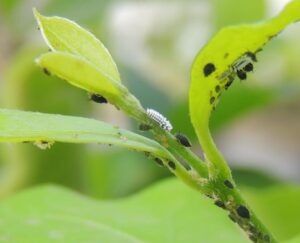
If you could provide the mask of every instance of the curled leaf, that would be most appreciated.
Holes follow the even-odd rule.
[[[284,10],[277,16],[269,20],[254,24],[244,25],[240,25],[224,28],[215,35],[212,39],[200,52],[196,58],[192,67],[189,100],[191,118],[192,122],[208,160],[216,164],[225,170],[221,156],[216,150],[215,146],[212,141],[209,131],[209,120],[211,112],[216,106],[221,95],[231,84],[237,75],[241,80],[247,78],[247,72],[252,71],[254,65],[256,61],[256,55],[266,43],[279,33],[289,24],[300,20],[300,0],[294,0],[286,6]],[[227,171],[228,176],[231,174]]]
[[[65,18],[55,16],[53,17],[47,17],[42,15],[34,8],[34,14],[37,21],[43,37],[49,48],[54,51],[60,51],[69,53],[83,58],[92,63],[99,68],[101,68],[103,72],[113,80],[119,82],[121,81],[120,76],[115,63],[110,54],[103,44],[91,33],[80,26],[74,22]]]

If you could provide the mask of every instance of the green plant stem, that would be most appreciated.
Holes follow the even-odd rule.
[[[220,177],[221,177],[225,180],[226,179],[232,179],[232,177],[230,169],[227,164],[227,163],[222,155],[217,148],[214,142],[210,133],[209,129],[201,130],[201,133],[198,129],[197,132],[201,134],[197,134],[200,139],[200,144],[204,152],[206,160],[207,160],[209,167],[209,175],[211,179],[216,179]]]
[[[235,221],[238,225],[249,237],[253,242],[277,242],[271,233],[256,216],[254,212],[249,207],[236,187],[232,188],[228,188],[224,183],[225,180],[229,180],[233,186],[235,184],[232,178],[230,169],[222,155],[218,150],[212,139],[212,137],[208,131],[203,138],[205,142],[202,142],[204,152],[209,161],[209,170],[207,170],[207,164],[200,159],[189,149],[179,144],[173,135],[157,126],[154,127],[153,132],[157,140],[172,153],[178,155],[186,161],[189,165],[193,167],[198,174],[200,180],[205,178],[210,179],[205,183],[198,183],[198,187],[197,190],[211,197],[215,201],[213,202],[220,201],[224,204],[224,209],[228,211],[231,219]],[[246,208],[249,212],[249,218],[241,217],[238,212],[238,208],[242,206]],[[180,174],[183,173],[180,166]],[[186,175],[184,172],[184,178]]]
[[[185,183],[194,189],[203,193],[204,192],[203,187],[201,187],[196,179],[192,177],[180,162],[174,158],[171,160],[175,165],[175,169],[173,169],[168,165],[169,161],[164,161],[164,164],[171,172]]]
[[[185,183],[194,189],[212,198],[214,202],[221,201],[224,205],[224,209],[228,211],[230,216],[249,237],[253,242],[277,242],[272,235],[267,229],[259,220],[254,213],[247,205],[237,188],[230,189],[224,185],[224,181],[228,180],[234,185],[230,169],[222,155],[218,150],[213,140],[209,130],[203,131],[199,135],[201,145],[208,163],[204,162],[189,149],[179,144],[174,136],[160,127],[156,122],[149,118],[137,99],[131,95],[125,94],[124,92],[127,102],[126,109],[121,108],[129,115],[141,123],[149,124],[153,127],[152,132],[157,141],[174,155],[181,157],[187,164],[193,168],[196,173],[197,174],[189,172],[175,157],[170,157],[171,161],[174,163],[175,167],[169,165],[170,160],[166,159],[164,161],[164,165],[174,174]],[[244,218],[239,215],[237,209],[241,206],[245,207],[249,212],[250,218]]]
[[[256,216],[255,214],[246,203],[239,191],[234,185],[235,184],[233,180],[229,166],[220,152],[213,141],[212,137],[209,131],[207,130],[199,136],[201,140],[200,142],[202,146],[203,150],[210,165],[209,170],[210,177],[209,182],[212,193],[214,200],[219,200],[224,203],[226,209],[229,213],[231,218],[233,218],[238,225],[244,230],[252,241],[257,242],[277,242],[274,237],[271,233]],[[240,206],[245,207],[249,212],[250,218],[245,218],[241,217],[238,213],[238,209]],[[230,182],[234,188],[231,188],[226,185],[225,181],[230,181]]]
[[[172,148],[173,152],[179,156],[183,159],[188,162],[189,165],[198,173],[201,178],[208,178],[208,172],[207,167],[205,162],[203,161],[192,152],[189,148],[185,147],[178,143],[175,137],[171,134],[161,129],[159,131],[155,131],[157,135],[157,133],[163,134],[164,136],[167,140],[168,145]]]

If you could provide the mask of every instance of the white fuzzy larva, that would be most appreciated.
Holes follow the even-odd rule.
[[[147,112],[148,116],[159,124],[160,127],[167,131],[171,131],[172,129],[173,128],[171,124],[163,115],[156,111],[152,109],[150,109],[148,108],[146,112]]]

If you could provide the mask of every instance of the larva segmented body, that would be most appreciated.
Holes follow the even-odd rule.
[[[152,109],[150,109],[148,108],[146,112],[147,112],[148,116],[159,124],[160,127],[167,131],[171,131],[172,129],[173,128],[171,124],[163,115],[156,111]]]

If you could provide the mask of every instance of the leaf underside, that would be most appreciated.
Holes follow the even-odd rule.
[[[57,142],[80,143],[95,143],[116,145],[139,151],[148,152],[159,157],[170,158],[168,153],[165,148],[164,148],[155,141],[134,133],[100,121],[84,118],[33,112],[29,112],[14,110],[0,109],[0,142],[32,142],[51,143],[57,141]]]

